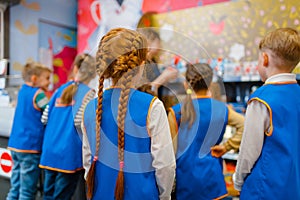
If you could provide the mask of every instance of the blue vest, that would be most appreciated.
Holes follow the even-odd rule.
[[[293,84],[268,84],[261,87],[251,96],[250,101],[255,99],[261,101],[268,107],[270,113],[270,120],[272,127],[270,131],[266,133],[261,154],[252,169],[251,173],[246,178],[241,193],[241,199],[300,199],[300,158],[299,154],[300,150],[300,90],[299,84],[295,83]]]
[[[32,153],[38,153],[41,151],[43,139],[44,131],[44,126],[41,122],[42,111],[36,106],[34,101],[36,95],[38,94],[39,88],[30,86],[23,84],[19,92],[17,102],[12,129],[9,140],[8,145],[8,149],[19,152]]]
[[[156,182],[154,168],[152,167],[151,144],[151,139],[147,130],[147,118],[152,103],[155,98],[148,94],[132,89],[129,97],[128,108],[125,119],[125,131],[124,170],[124,176],[125,182],[124,191],[124,200],[134,200],[138,199],[149,200],[155,200],[159,199],[159,193]],[[119,101],[120,89],[109,89],[104,92],[103,97],[103,110],[101,123],[100,148],[96,164],[95,175],[95,182],[93,199],[100,200],[113,200],[116,182],[119,169],[118,152],[118,134],[117,117]],[[88,104],[84,113],[84,125],[86,130],[91,151],[93,156],[95,155],[96,139],[95,129],[96,125],[95,120],[96,118],[97,98]]]
[[[77,131],[74,124],[74,119],[79,109],[83,102],[85,95],[92,90],[87,85],[81,84],[78,85],[78,89],[74,97],[72,105],[63,105],[59,104],[59,100],[63,92],[66,87],[74,82],[68,82],[60,87],[52,97],[49,103],[49,110],[48,121],[45,132],[42,155],[41,156],[40,167],[52,170],[57,171],[68,173],[72,173],[78,170],[82,169],[82,149],[81,132]]]
[[[228,119],[228,113],[227,106],[223,103],[210,98],[201,98],[192,100],[196,114],[196,119],[190,129],[187,123],[181,123],[181,104],[178,104],[172,107],[175,114],[178,127],[178,144],[176,156],[176,200],[203,200],[214,199],[226,195],[227,193],[222,166],[222,159],[213,157],[211,155],[210,148],[215,145],[221,142],[224,134]]]

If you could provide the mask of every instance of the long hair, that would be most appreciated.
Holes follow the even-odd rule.
[[[98,100],[96,114],[96,149],[93,162],[87,177],[87,182],[88,190],[87,194],[88,198],[92,198],[94,187],[94,183],[95,163],[98,156],[100,145],[100,131],[102,114],[103,88],[103,83],[105,78],[111,78],[114,84],[119,86],[121,89],[119,100],[117,121],[118,127],[118,158],[120,167],[115,189],[115,200],[122,200],[124,195],[124,176],[123,172],[124,162],[124,147],[125,143],[124,138],[124,123],[127,110],[128,101],[130,89],[132,82],[131,82],[138,70],[138,66],[140,66],[142,62],[146,60],[147,50],[147,44],[146,40],[142,35],[135,31],[123,28],[117,28],[111,30],[101,39],[96,56],[97,68],[99,79]]]
[[[83,55],[77,55],[74,61],[74,62],[73,66],[78,68],[78,72],[76,75],[75,79],[75,83],[72,84],[65,88],[62,94],[61,99],[61,103],[64,104],[69,104],[71,103],[73,98],[76,93],[78,88],[78,84],[81,82],[88,81],[95,77],[96,68],[95,63],[95,58],[90,55],[86,54],[81,54]]]
[[[181,112],[182,112],[182,122],[185,122],[189,124],[189,129],[191,126],[194,122],[196,117],[195,109],[192,100],[192,95],[193,91],[197,92],[201,90],[208,90],[209,87],[212,81],[213,73],[212,69],[208,64],[204,63],[198,63],[191,65],[192,64],[187,65],[186,76],[186,81],[188,82],[189,86],[187,90],[187,94],[183,104]]]

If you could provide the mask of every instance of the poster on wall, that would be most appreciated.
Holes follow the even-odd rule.
[[[8,71],[8,75],[14,75],[9,78],[7,83],[8,87],[13,86],[18,86],[24,83],[21,75],[24,65],[28,62],[39,61],[39,46],[40,48],[39,40],[43,35],[45,33],[39,33],[39,24],[41,19],[51,22],[55,22],[70,27],[77,27],[77,20],[76,16],[77,12],[77,0],[56,0],[52,1],[38,0],[22,0],[19,5],[9,6],[6,11],[9,12],[9,26],[8,33],[9,35],[8,40],[9,44]]]
[[[100,39],[109,29],[116,27],[123,27],[135,29],[140,18],[147,13],[161,13],[168,12],[195,7],[229,1],[230,0],[184,0],[186,1],[178,0],[78,0],[78,52],[80,53],[85,52],[95,54],[96,49]]]
[[[93,0],[95,1],[87,0],[82,0],[78,2],[78,49],[79,53],[84,52],[89,53],[95,55],[99,41],[110,29],[118,27],[122,27],[131,29],[135,29],[138,22],[142,14],[141,11],[143,0],[112,0]]]
[[[53,70],[52,84],[51,85],[50,91],[53,91],[61,85],[68,81],[68,77],[71,71],[72,64],[75,57],[77,53],[77,37],[76,28],[64,26],[50,21],[40,20],[39,23],[39,61],[47,66]]]

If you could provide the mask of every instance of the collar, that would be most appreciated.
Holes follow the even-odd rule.
[[[265,81],[265,84],[275,83],[282,82],[296,82],[296,75],[292,73],[279,73],[281,74],[277,74],[270,77]]]

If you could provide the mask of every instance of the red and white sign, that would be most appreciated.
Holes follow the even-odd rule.
[[[13,163],[10,151],[6,149],[2,148],[0,148],[0,176],[8,177],[9,178],[11,177],[12,167],[13,167]]]

